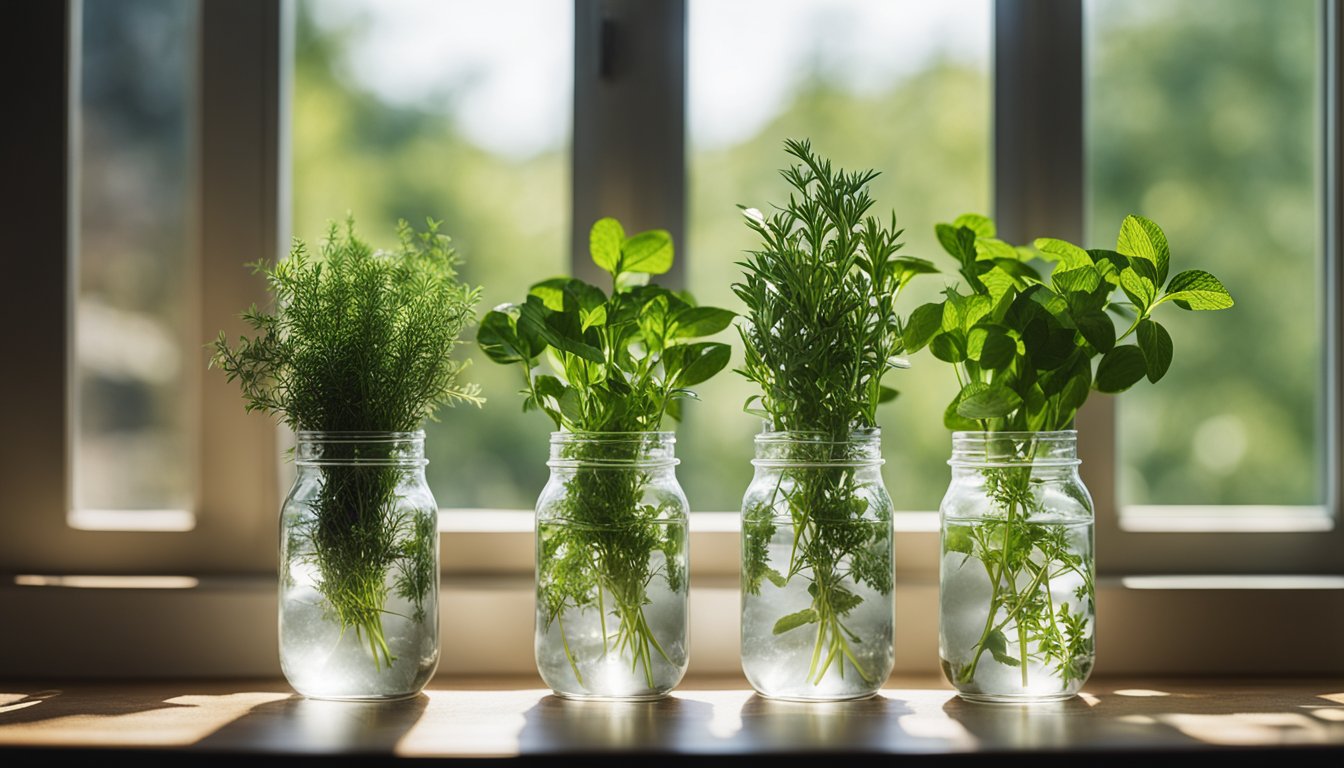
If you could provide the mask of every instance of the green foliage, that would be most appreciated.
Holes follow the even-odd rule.
[[[673,262],[673,244],[666,230],[650,230],[627,237],[619,221],[608,217],[594,222],[589,237],[591,258],[613,279],[610,293],[576,278],[553,278],[533,284],[524,303],[503,305],[486,314],[476,338],[480,348],[494,363],[519,366],[525,380],[523,410],[545,412],[557,430],[585,435],[564,448],[579,467],[565,476],[565,491],[554,515],[564,523],[543,525],[539,550],[537,598],[546,626],[562,620],[568,610],[596,609],[602,615],[604,648],[629,655],[634,667],[642,666],[651,687],[653,652],[668,659],[644,615],[648,584],[660,574],[674,593],[685,589],[685,576],[676,565],[684,537],[684,526],[667,522],[667,511],[642,501],[653,476],[639,465],[641,446],[627,434],[656,432],[667,419],[679,420],[681,400],[696,397],[691,387],[709,379],[728,365],[730,350],[727,344],[698,340],[725,330],[736,316],[728,310],[696,305],[690,296],[649,283],[651,276],[667,273]],[[667,557],[663,573],[655,573],[653,555],[661,550]],[[585,683],[565,640],[566,652],[580,686]],[[608,632],[606,615],[617,619]],[[542,372],[543,358],[552,372]]]
[[[748,401],[748,410],[764,418],[775,431],[817,431],[843,439],[853,430],[877,427],[876,407],[894,394],[882,386],[883,377],[894,368],[903,367],[901,323],[894,310],[900,292],[915,276],[936,271],[928,261],[896,255],[903,245],[893,212],[888,225],[868,213],[873,204],[867,187],[879,172],[834,170],[829,161],[813,153],[808,141],[788,140],[785,151],[799,162],[780,172],[793,190],[789,202],[769,217],[754,209],[745,209],[747,224],[763,242],[741,265],[744,279],[732,287],[749,311],[740,329],[745,349],[741,374],[762,390]]]
[[[1069,429],[1092,390],[1119,394],[1146,377],[1155,384],[1169,371],[1173,355],[1172,337],[1153,317],[1154,309],[1167,302],[1186,310],[1218,310],[1234,306],[1230,294],[1212,274],[1198,270],[1183,271],[1168,279],[1172,254],[1166,236],[1156,222],[1131,214],[1122,221],[1114,250],[1088,249],[1055,238],[1037,238],[1030,247],[1012,246],[997,238],[994,223],[985,216],[969,214],[936,226],[939,241],[955,261],[967,293],[949,285],[943,301],[918,307],[907,342],[912,352],[927,346],[933,356],[953,366],[961,389],[944,412],[944,425],[951,430],[1034,432]],[[1064,685],[1090,672],[1092,645],[1086,617],[1051,599],[1051,580],[1072,573],[1082,579],[1080,601],[1093,602],[1092,564],[1069,550],[1062,526],[1032,520],[1042,509],[1033,492],[1032,460],[1036,442],[1029,440],[1016,460],[1025,467],[983,469],[985,487],[995,514],[977,525],[952,527],[943,534],[944,550],[973,556],[985,566],[991,587],[985,626],[968,664],[952,673],[959,683],[970,683],[985,651],[1001,664],[1021,668],[1022,684],[1026,688],[1031,645],[1042,662],[1053,665]],[[1010,654],[1007,628],[1016,635],[1018,657]],[[1038,270],[1039,263],[1052,264],[1046,274]],[[1116,316],[1128,325],[1117,333]]]
[[[465,364],[452,357],[463,330],[474,321],[478,290],[458,282],[456,269],[461,259],[433,219],[419,233],[404,221],[398,223],[399,246],[393,251],[376,251],[357,236],[353,217],[348,217],[343,229],[334,222],[316,258],[302,240],[296,240],[287,259],[275,263],[253,262],[253,269],[264,276],[275,306],[269,309],[251,308],[242,316],[257,335],[241,337],[235,346],[221,331],[210,363],[240,385],[247,409],[276,415],[290,428],[314,431],[413,431],[434,417],[439,406],[461,402],[483,404],[477,386],[457,383]]]
[[[1169,331],[1153,318],[1154,311],[1165,302],[1187,310],[1215,310],[1233,307],[1232,296],[1215,276],[1200,270],[1186,270],[1167,279],[1171,257],[1168,241],[1158,224],[1135,214],[1124,218],[1114,250],[1087,250],[1063,240],[1038,237],[1030,247],[1012,246],[997,238],[993,221],[982,215],[969,214],[936,226],[939,241],[956,262],[966,292],[949,285],[943,301],[926,304],[914,310],[905,340],[911,353],[927,346],[933,356],[954,366],[961,389],[945,413],[944,425],[952,430],[1049,431],[1069,428],[1092,390],[1119,394],[1146,377],[1154,384],[1164,376],[1172,363],[1173,347]],[[1044,277],[1037,266],[1042,262],[1053,265]],[[1128,324],[1117,333],[1116,316]]]
[[[666,230],[652,230],[627,237],[616,219],[602,218],[589,231],[592,261],[613,277],[611,294],[576,278],[554,278],[533,284],[523,304],[503,304],[485,315],[476,338],[481,349],[495,363],[520,366],[526,380],[524,410],[540,410],[549,416],[557,429],[573,432],[645,432],[659,429],[667,417],[680,419],[680,400],[696,397],[690,387],[708,380],[728,364],[731,348],[720,342],[696,341],[726,329],[736,315],[728,310],[696,305],[690,296],[648,283],[649,276],[666,273],[672,266],[673,244]],[[550,364],[552,374],[538,369],[543,357]]]
[[[247,410],[271,414],[293,429],[311,431],[411,432],[420,428],[443,404],[483,402],[475,386],[456,383],[464,365],[452,357],[462,331],[473,321],[478,291],[457,280],[458,255],[433,219],[419,232],[401,220],[397,249],[377,252],[357,236],[353,217],[348,217],[343,228],[333,223],[318,255],[311,255],[302,240],[296,240],[287,259],[271,264],[258,260],[251,267],[265,277],[274,305],[266,310],[253,306],[242,316],[255,333],[233,344],[222,332],[214,342],[210,364],[240,386]],[[368,642],[376,664],[395,662],[381,629],[390,571],[393,591],[416,606],[414,619],[424,620],[424,601],[433,599],[436,514],[417,515],[397,507],[397,490],[402,470],[384,466],[322,466],[322,485],[314,503],[311,524],[296,533],[310,541],[319,589],[333,618]],[[325,458],[341,460],[344,448],[333,448]]]
[[[787,204],[777,206],[772,216],[745,207],[746,222],[761,242],[742,263],[743,279],[732,287],[748,310],[739,330],[744,346],[744,362],[738,372],[760,388],[746,403],[746,410],[763,418],[771,431],[804,433],[820,438],[799,460],[804,466],[787,471],[794,489],[786,498],[795,544],[784,574],[770,564],[765,544],[775,532],[774,499],[745,513],[743,559],[748,593],[758,594],[766,578],[778,586],[797,578],[808,579],[812,605],[778,620],[775,634],[815,624],[816,644],[808,679],[819,685],[833,660],[841,676],[847,659],[863,679],[872,681],[872,671],[862,669],[848,646],[855,638],[843,620],[863,600],[845,586],[845,579],[865,581],[885,595],[891,590],[890,557],[872,557],[873,547],[889,549],[889,518],[880,525],[862,522],[869,505],[856,493],[855,467],[846,464],[848,444],[856,431],[875,429],[877,406],[896,397],[895,389],[883,385],[885,374],[904,364],[902,325],[895,308],[899,294],[916,276],[936,271],[930,262],[896,255],[903,245],[893,212],[887,224],[869,212],[874,203],[868,188],[878,171],[835,169],[829,160],[814,153],[808,141],[787,140],[784,151],[796,161],[780,173],[792,189]],[[818,445],[829,453],[815,456]]]

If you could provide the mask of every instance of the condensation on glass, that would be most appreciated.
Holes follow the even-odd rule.
[[[1235,308],[1216,317],[1173,310],[1160,319],[1175,341],[1175,362],[1157,386],[1141,382],[1117,401],[1118,487],[1125,527],[1148,530],[1319,530],[1330,525],[1323,506],[1325,315],[1321,201],[1322,137],[1320,5],[1314,0],[1124,0],[1090,0],[1085,8],[1088,233],[1110,233],[1129,212],[1148,216],[1165,228],[1174,263],[1218,274],[1237,300]]]
[[[184,529],[193,526],[195,391],[205,360],[197,315],[195,252],[192,246],[192,152],[196,128],[194,107],[199,3],[174,0],[85,0],[76,4],[71,39],[77,65],[72,73],[76,96],[71,129],[73,146],[74,340],[71,373],[73,500],[68,522],[79,528]]]
[[[398,218],[416,222],[437,218],[465,261],[460,274],[471,284],[482,286],[481,311],[522,296],[537,279],[569,273],[569,159],[573,85],[573,3],[550,0],[498,0],[487,3],[464,0],[302,0],[296,4],[293,103],[293,233],[308,242],[320,242],[330,221],[353,214],[360,229],[373,241],[392,241]],[[469,331],[460,354],[474,361],[465,375],[492,395],[485,409],[462,406],[440,410],[438,422],[427,424],[428,480],[443,507],[530,510],[547,478],[545,462],[550,423],[538,413],[522,413],[517,371],[490,363],[476,348]]]
[[[873,184],[874,213],[886,218],[893,210],[905,232],[903,254],[942,261],[933,225],[969,211],[990,214],[991,1],[985,0],[866,2],[862,0],[752,0],[732,3],[692,0],[688,4],[688,228],[684,253],[690,291],[701,304],[737,306],[730,284],[742,278],[738,261],[756,244],[736,205],[765,209],[786,199],[787,189],[778,172],[789,159],[782,146],[786,138],[809,138],[815,150],[849,170],[872,168],[882,171]],[[879,415],[885,432],[900,438],[883,442],[891,493],[896,510],[935,510],[946,487],[947,431],[938,417],[959,389],[950,369],[916,363],[912,370],[894,372],[886,382],[903,394]],[[686,404],[681,475],[697,509],[734,510],[741,504],[740,491],[752,481],[752,441],[762,424],[742,410],[753,389],[742,376],[719,376],[698,388],[701,400]],[[908,310],[935,298],[944,280],[914,282],[902,300]],[[742,347],[735,335],[730,340],[735,361],[741,361]]]

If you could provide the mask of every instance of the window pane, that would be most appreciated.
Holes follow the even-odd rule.
[[[1166,378],[1154,387],[1143,381],[1118,399],[1120,500],[1139,516],[1143,505],[1317,505],[1322,503],[1324,307],[1320,188],[1321,148],[1319,5],[1315,0],[1124,0],[1093,0],[1087,4],[1089,243],[1108,248],[1125,214],[1143,214],[1163,226],[1173,253],[1173,271],[1201,267],[1220,277],[1237,300],[1233,309],[1214,313],[1186,312],[1171,306],[1159,318],[1175,341],[1175,360]]]
[[[400,217],[418,225],[428,217],[440,219],[464,260],[463,279],[483,287],[482,310],[523,297],[533,281],[569,272],[568,175],[570,114],[572,109],[572,4],[550,0],[444,1],[305,0],[297,5],[296,57],[293,110],[294,234],[310,243],[320,242],[329,221],[353,213],[363,237],[376,245],[393,244],[395,223]],[[539,413],[521,413],[518,370],[489,362],[472,344],[462,349],[473,361],[465,377],[481,384],[490,400],[482,410],[467,405],[439,410],[440,422],[427,426],[428,477],[438,502],[445,507],[531,508],[546,478],[548,420]]]
[[[903,255],[924,256],[946,267],[932,225],[971,211],[989,214],[990,82],[988,67],[991,33],[990,0],[959,0],[944,3],[813,0],[716,2],[693,0],[689,5],[689,160],[690,185],[688,242],[684,247],[690,290],[700,303],[742,310],[730,286],[742,276],[736,262],[756,244],[736,205],[765,209],[787,198],[787,188],[777,172],[789,159],[782,150],[785,138],[810,138],[814,149],[846,169],[875,168],[883,173],[873,182],[874,212],[886,217],[893,209],[905,230]],[[912,370],[892,372],[886,381],[903,393],[880,412],[888,489],[898,509],[932,511],[947,488],[950,438],[939,416],[958,389],[949,368],[917,359]],[[756,392],[742,376],[729,370],[697,388],[703,400],[686,404],[687,418],[680,431],[681,477],[695,510],[737,510],[750,478],[753,441],[761,422],[743,411],[745,400]],[[903,314],[934,297],[946,282],[936,275],[916,281],[903,299]],[[733,337],[733,368],[742,359],[740,342]]]
[[[190,526],[193,489],[192,432],[195,382],[205,358],[195,315],[193,252],[190,235],[194,81],[198,11],[196,3],[173,0],[84,0],[75,39],[79,53],[76,186],[78,196],[74,367],[74,507],[69,520],[78,527],[106,527],[103,512],[140,512],[140,526],[157,511],[176,510],[177,527]]]

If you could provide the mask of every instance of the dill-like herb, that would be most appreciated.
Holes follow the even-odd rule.
[[[222,332],[214,342],[210,364],[240,386],[247,411],[267,412],[295,431],[338,432],[412,432],[433,418],[441,405],[484,403],[475,385],[457,383],[466,363],[452,357],[463,330],[473,322],[480,291],[458,281],[459,256],[433,219],[419,232],[404,221],[398,222],[398,246],[390,251],[375,250],[357,236],[353,216],[342,227],[333,221],[317,255],[296,239],[286,260],[252,262],[253,271],[264,276],[273,304],[268,310],[253,306],[242,315],[256,335],[241,337],[235,345]],[[389,587],[416,606],[416,619],[422,621],[434,576],[435,515],[417,516],[396,508],[396,492],[403,470],[393,466],[322,466],[323,479],[309,526],[292,533],[310,541],[320,591],[333,618],[368,643],[377,665],[395,661],[383,635],[382,618]],[[339,453],[356,449],[339,446],[328,447],[323,459],[353,458]]]
[[[881,382],[888,371],[904,365],[901,325],[895,306],[900,292],[917,275],[937,271],[927,261],[895,255],[903,247],[894,212],[886,224],[868,212],[874,204],[868,184],[879,175],[876,170],[844,171],[812,151],[809,141],[787,140],[784,149],[797,161],[780,172],[792,190],[787,202],[770,215],[745,207],[746,221],[763,242],[742,264],[745,277],[732,288],[749,310],[739,328],[745,349],[741,374],[761,388],[746,404],[747,411],[764,418],[769,430],[809,435],[796,460],[812,466],[790,470],[794,491],[787,497],[797,554],[782,573],[768,562],[765,543],[776,533],[773,501],[744,511],[744,585],[749,594],[758,594],[765,578],[781,586],[796,577],[811,580],[812,606],[781,618],[774,630],[777,635],[815,623],[816,647],[808,679],[819,684],[827,670],[827,660],[838,659],[838,673],[843,675],[846,658],[866,681],[873,673],[860,667],[849,648],[851,634],[843,620],[863,600],[844,584],[847,577],[867,584],[883,595],[891,591],[890,560],[874,565],[867,553],[884,533],[861,519],[867,505],[857,496],[848,445],[854,432],[877,428],[877,407],[897,394]]]

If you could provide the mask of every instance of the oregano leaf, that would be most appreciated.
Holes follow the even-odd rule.
[[[1097,367],[1095,385],[1098,390],[1107,393],[1118,393],[1127,390],[1147,374],[1147,366],[1143,353],[1137,345],[1122,345],[1115,347],[1103,356]]]
[[[979,420],[1005,417],[1023,404],[1022,398],[1013,390],[1001,384],[995,383],[979,389],[962,398],[957,407],[957,414],[969,419]]]
[[[671,268],[674,256],[671,235],[666,230],[656,229],[643,232],[625,240],[621,248],[620,271],[653,275],[664,274]]]
[[[1235,305],[1229,292],[1215,276],[1203,270],[1188,270],[1175,275],[1167,287],[1166,292],[1158,302],[1172,301],[1183,309],[1199,311],[1227,309]]]
[[[1138,345],[1143,353],[1146,366],[1146,375],[1150,382],[1155,383],[1163,377],[1169,368],[1173,357],[1174,349],[1172,340],[1167,330],[1161,324],[1149,319],[1141,320],[1137,328]]]
[[[1155,267],[1155,283],[1160,286],[1166,281],[1169,267],[1170,253],[1166,236],[1156,223],[1144,217],[1131,214],[1123,220],[1117,239],[1116,251],[1131,258],[1136,257],[1149,261]]]
[[[597,266],[612,275],[616,275],[620,265],[622,244],[625,240],[625,234],[622,226],[615,218],[605,217],[597,220],[590,229],[589,244],[591,257]]]

